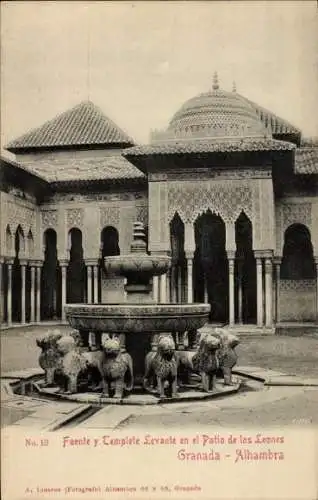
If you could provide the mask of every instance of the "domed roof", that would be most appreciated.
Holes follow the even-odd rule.
[[[217,75],[215,74],[212,90],[198,95],[186,101],[178,111],[174,114],[164,135],[158,133],[158,138],[155,133],[153,139],[175,139],[210,138],[225,139],[257,137],[262,138],[271,136],[270,132],[259,118],[255,109],[245,98],[236,93],[236,91],[230,92],[220,89],[218,84]]]
[[[279,133],[299,132],[285,121],[275,116],[270,112],[256,105],[244,97],[238,94],[235,89],[231,92],[220,90],[217,76],[215,73],[212,90],[196,96],[186,101],[172,118],[166,130],[160,131],[156,130],[152,131],[150,144],[128,148],[121,154],[143,171],[147,170],[147,165],[143,158],[148,158],[153,155],[195,155],[215,153],[258,152],[290,151],[294,149],[295,145],[285,140],[278,140],[274,138],[274,134],[280,138]]]

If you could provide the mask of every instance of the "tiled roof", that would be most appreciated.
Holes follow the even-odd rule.
[[[286,150],[292,150],[296,147],[292,144],[287,142],[270,139],[261,139],[255,138],[249,139],[220,140],[213,140],[209,139],[205,140],[173,140],[160,143],[158,142],[144,146],[137,146],[127,149],[122,152],[123,156],[133,159],[135,157],[156,154],[179,154],[202,153],[218,153],[263,151]]]
[[[15,152],[21,150],[44,148],[83,146],[122,144],[129,146],[133,145],[134,141],[113,122],[97,107],[91,101],[86,101],[63,113],[54,118],[43,125],[30,131],[17,139],[10,142],[6,147],[7,150]]]
[[[298,174],[308,175],[311,174],[318,174],[318,146],[314,147],[301,147],[296,149],[295,154],[295,173]]]
[[[45,182],[46,180],[43,176],[31,170],[27,167],[11,159],[1,155],[0,159],[0,163],[1,167],[9,167],[16,169],[21,170],[25,172],[29,175],[35,176],[37,178],[41,181]]]
[[[31,161],[23,164],[25,168],[50,182],[66,182],[83,181],[106,180],[135,179],[144,177],[144,174],[124,158],[120,155],[111,155],[113,156],[85,158],[72,158],[62,159],[52,158],[35,162]]]

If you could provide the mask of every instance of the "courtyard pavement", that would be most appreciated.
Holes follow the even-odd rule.
[[[302,386],[264,386],[259,382],[247,379],[247,389],[231,396],[216,400],[148,406],[106,406],[96,413],[83,421],[79,426],[89,429],[144,429],[148,427],[174,427],[200,425],[235,426],[318,425],[318,387]],[[248,372],[250,367],[257,367],[266,374],[269,370],[294,375],[303,379],[314,378],[318,379],[318,335],[295,337],[283,336],[260,336],[242,337],[241,343],[237,348],[239,360],[238,366]],[[2,373],[9,371],[37,367],[39,351],[35,343],[36,337],[49,327],[27,327],[1,331],[1,363]],[[20,396],[20,402],[16,400],[2,406],[2,426],[36,422],[32,417],[38,415],[38,423],[42,418],[44,428],[52,422],[58,423],[68,410],[60,403],[26,401]],[[85,413],[87,405],[74,404],[72,412]],[[66,333],[68,327],[58,327]]]

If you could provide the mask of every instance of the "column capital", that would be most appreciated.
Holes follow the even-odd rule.
[[[267,257],[266,259],[265,257],[265,273],[269,273],[273,270],[272,269],[273,262],[271,258]]]
[[[187,260],[193,260],[194,256],[194,252],[192,251],[185,251],[185,256]]]
[[[255,258],[268,258],[272,259],[273,257],[273,251],[271,250],[254,250],[254,254]]]
[[[10,257],[6,257],[5,259],[5,263],[9,265],[13,265],[14,261],[14,258]]]
[[[60,267],[68,267],[69,263],[69,260],[67,259],[59,259],[59,263]]]
[[[274,256],[273,261],[273,262],[276,266],[278,265],[280,266],[282,262],[282,257],[280,256]]]
[[[100,263],[99,262],[97,258],[93,258],[91,259],[86,259],[84,260],[85,264],[85,266],[96,266]]]
[[[43,266],[44,262],[45,261],[39,260],[30,260],[29,263],[30,266],[33,267],[39,267],[39,268]]]
[[[227,257],[229,261],[231,260],[235,260],[236,251],[234,250],[227,250]]]
[[[19,259],[20,265],[21,266],[25,267],[26,266],[28,265],[29,261],[26,259]]]

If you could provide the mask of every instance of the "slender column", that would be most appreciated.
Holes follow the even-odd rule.
[[[176,264],[174,263],[172,264],[171,273],[171,301],[174,303],[178,302],[177,301],[177,271]]]
[[[316,273],[316,321],[318,324],[318,257],[315,257]]]
[[[153,276],[153,299],[155,303],[158,303],[159,301],[159,277],[157,276]]]
[[[30,273],[31,275],[31,291],[30,300],[31,312],[30,319],[31,323],[34,323],[35,321],[35,275],[35,268],[34,264],[31,263]]]
[[[208,303],[209,301],[208,294],[208,290],[207,275],[208,274],[204,273],[204,303]]]
[[[177,294],[178,302],[181,303],[182,301],[182,267],[180,266],[178,266],[177,275]]]
[[[3,320],[3,298],[2,281],[2,272],[3,260],[4,259],[0,258],[0,324],[2,324]]]
[[[228,257],[229,279],[229,326],[233,326],[235,322],[235,314],[234,293],[234,275],[235,253],[233,252],[228,251],[227,253]]]
[[[167,302],[171,303],[171,268],[169,268],[166,275],[166,294]]]
[[[36,290],[36,322],[40,322],[41,318],[41,271],[42,263],[37,263],[36,268],[36,285],[37,283]]]
[[[271,327],[273,322],[272,311],[272,259],[270,258],[266,258],[265,261],[265,322],[266,326]]]
[[[98,303],[98,266],[96,265],[93,266],[94,279],[93,284],[94,282],[94,303]]]
[[[258,254],[255,255],[256,259],[256,268],[257,290],[257,324],[259,327],[263,326],[263,283],[262,258],[258,256]]]
[[[62,321],[66,321],[65,310],[65,306],[67,302],[66,300],[67,280],[67,271],[68,261],[66,260],[60,260],[61,271],[62,279],[61,291],[62,307]]]
[[[92,303],[92,269],[91,265],[87,265],[87,301],[88,303]]]
[[[241,258],[239,258],[238,261],[238,320],[239,324],[243,324],[243,300],[242,281],[242,274],[243,262]]]
[[[27,262],[24,260],[20,260],[21,274],[21,323],[24,324],[26,323],[26,268]]]
[[[188,253],[186,254],[187,264],[187,302],[189,303],[193,303],[193,253]]]
[[[11,326],[12,322],[12,268],[13,260],[9,259],[7,262],[8,279],[7,286],[7,320],[8,326]]]
[[[275,262],[274,260],[275,266],[275,321],[278,323],[280,321],[279,312],[279,305],[280,285],[280,274],[281,258],[275,258]]]
[[[166,303],[166,294],[167,282],[166,284],[167,279],[166,274],[162,274],[164,275],[161,275],[159,280],[160,290],[160,303]]]

